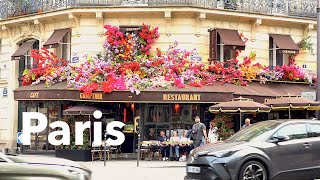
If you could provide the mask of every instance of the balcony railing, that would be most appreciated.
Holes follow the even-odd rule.
[[[317,0],[0,0],[0,18],[3,19],[30,14],[46,12],[75,7],[102,7],[137,6],[157,7],[162,6],[180,6],[199,7],[211,9],[226,9],[243,12],[248,12],[286,16],[293,16],[315,18],[316,14]]]

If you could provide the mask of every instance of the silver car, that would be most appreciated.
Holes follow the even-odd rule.
[[[19,155],[6,155],[0,152],[0,180],[4,179],[7,180],[91,180],[91,171],[88,169],[75,162],[59,158],[52,157],[36,156],[38,157],[33,156]]]

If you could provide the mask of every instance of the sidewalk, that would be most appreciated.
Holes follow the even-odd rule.
[[[139,180],[146,179],[150,180],[159,179],[171,179],[182,180],[185,174],[185,166],[186,162],[170,161],[140,161],[139,167],[137,167],[137,160],[111,160],[106,162],[106,167],[103,161],[83,162],[80,163],[92,170],[93,174],[93,180],[111,179],[122,180]]]

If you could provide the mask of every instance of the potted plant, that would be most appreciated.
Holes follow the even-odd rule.
[[[222,113],[218,113],[214,119],[215,124],[217,125],[219,137],[220,140],[225,140],[230,137],[230,136],[234,134],[234,125],[232,121],[232,117],[229,115]]]
[[[70,145],[62,145],[56,148],[56,149],[55,153],[56,157],[63,158],[75,161],[91,161],[91,152],[89,144],[89,130],[87,129],[85,130],[83,134],[84,134],[83,141],[83,145],[75,145],[75,132],[74,121],[70,118],[65,121],[69,124],[70,128]]]
[[[311,41],[311,36],[307,36],[303,37],[303,39],[298,43],[298,47],[302,50],[308,50],[313,56],[314,54],[313,43]]]

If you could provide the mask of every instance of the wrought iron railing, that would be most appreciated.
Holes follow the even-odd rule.
[[[144,6],[148,7],[169,6],[184,6],[199,7],[211,9],[227,9],[236,11],[260,13],[287,16],[294,16],[314,18],[316,17],[316,12],[317,0],[0,0],[0,18],[4,19],[12,17],[30,14],[46,12],[69,8],[76,7],[92,7],[103,6],[107,7],[130,6]]]

